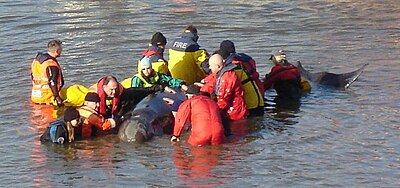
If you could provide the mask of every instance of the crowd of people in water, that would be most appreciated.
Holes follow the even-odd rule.
[[[86,139],[116,129],[122,123],[118,116],[124,103],[135,104],[148,95],[157,92],[169,92],[173,93],[180,90],[186,94],[187,100],[183,101],[174,101],[168,98],[163,99],[167,104],[171,105],[175,118],[173,133],[170,138],[172,142],[180,141],[180,136],[189,122],[191,132],[187,143],[193,145],[215,145],[224,143],[229,132],[230,122],[242,120],[249,116],[255,116],[264,114],[264,92],[271,88],[275,89],[278,97],[297,100],[301,97],[302,89],[301,79],[298,69],[287,61],[285,52],[281,50],[270,58],[274,65],[270,73],[261,78],[256,68],[256,61],[250,56],[244,53],[237,53],[234,43],[229,40],[221,41],[219,49],[210,54],[197,43],[199,38],[197,28],[191,25],[184,29],[183,33],[168,46],[168,61],[164,57],[164,52],[167,47],[167,40],[161,32],[156,32],[152,37],[148,49],[144,50],[141,57],[137,62],[137,74],[120,82],[113,76],[104,76],[86,91],[82,104],[66,108],[63,118],[51,122],[45,133],[41,136],[41,140],[57,143],[67,143],[82,139]],[[47,53],[38,53],[31,65],[31,72],[32,88],[31,101],[36,104],[47,105],[67,106],[66,101],[61,94],[64,87],[64,79],[61,67],[57,59],[62,53],[62,42],[58,40],[50,40]],[[66,132],[64,137],[55,137],[61,132]]]

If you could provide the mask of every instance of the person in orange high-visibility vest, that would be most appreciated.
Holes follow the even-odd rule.
[[[39,52],[32,62],[31,67],[31,78],[33,86],[32,87],[31,102],[38,104],[52,104],[54,101],[59,106],[63,105],[63,101],[60,96],[59,93],[64,84],[64,81],[61,68],[56,58],[60,56],[62,51],[62,42],[59,40],[51,40],[48,44],[48,53],[43,53]]]

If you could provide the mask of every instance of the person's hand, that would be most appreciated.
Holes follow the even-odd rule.
[[[167,86],[164,88],[164,91],[168,93],[176,94],[176,91],[171,88]]]
[[[170,141],[173,142],[179,142],[180,141],[179,137],[173,136],[172,136]]]
[[[111,125],[111,129],[116,127],[116,121],[112,118],[107,119],[109,120]]]
[[[65,105],[63,103],[63,101],[58,95],[55,99],[57,104],[57,106],[61,107],[61,106]]]
[[[204,84],[199,82],[196,82],[193,84],[201,88],[202,86],[203,88]]]
[[[183,91],[187,91],[188,90],[188,86],[184,84],[183,85],[182,83],[181,88]]]
[[[174,101],[173,99],[166,97],[163,98],[164,102],[165,102],[169,105],[173,105]]]

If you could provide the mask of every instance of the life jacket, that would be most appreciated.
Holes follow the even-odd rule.
[[[80,125],[78,129],[80,130],[81,138],[84,139],[88,138],[92,136],[93,136],[94,131],[93,130],[94,128],[90,125],[89,120],[89,116],[96,112],[89,108],[85,106],[81,106],[83,107],[78,108],[79,113],[82,119],[82,123]]]
[[[31,77],[33,86],[32,87],[31,101],[38,104],[50,104],[54,101],[54,96],[51,89],[49,85],[49,78],[46,71],[48,67],[52,66],[57,67],[59,73],[57,79],[57,90],[60,91],[63,83],[63,77],[60,65],[56,59],[48,54],[38,53],[31,65]]]
[[[255,60],[251,57],[246,54],[242,53],[236,53],[238,54],[233,54],[226,59],[226,64],[232,63],[232,64],[236,65],[235,69],[236,75],[240,78],[243,88],[245,91],[245,101],[248,109],[253,109],[264,106],[264,88],[262,83],[259,79],[259,75],[256,68]]]
[[[53,143],[63,144],[69,142],[69,137],[67,128],[65,122],[61,119],[55,121],[50,123],[45,132],[40,138],[41,141],[44,142],[49,141]]]
[[[272,84],[277,93],[280,98],[295,99],[299,99],[301,96],[302,88],[301,83],[301,79],[300,74],[297,68],[293,65],[289,63],[285,63],[284,65],[277,65],[272,68],[271,73],[267,74],[264,83],[265,88],[270,87]]]
[[[219,107],[223,112],[225,116],[232,120],[240,120],[246,117],[248,114],[247,106],[245,102],[244,95],[244,90],[239,78],[234,71],[235,66],[234,64],[230,64],[224,66],[216,75],[216,81],[211,83],[215,84],[213,89],[215,94],[217,97],[217,103]],[[226,87],[233,87],[231,88],[224,88]],[[233,90],[226,90],[231,89]]]
[[[143,52],[142,57],[141,59],[145,57],[149,57],[152,63],[152,68],[157,72],[162,73],[168,75],[170,75],[170,73],[168,69],[168,61],[164,59],[162,53],[161,48],[151,46]],[[138,62],[138,72],[141,72],[141,69],[139,61]]]
[[[104,91],[103,85],[104,87],[104,82],[105,78],[103,78],[99,80],[97,84],[97,93],[99,96],[100,100],[99,113],[104,117],[108,118],[112,118],[116,115],[119,102],[120,102],[120,98],[122,91],[123,93],[124,87],[120,84],[118,82],[118,86],[117,88],[114,96],[112,100],[111,113],[112,114],[107,114],[107,95]]]
[[[133,79],[136,77],[140,79],[141,83],[140,82],[139,87],[145,87],[143,88],[152,87],[154,83],[158,83],[158,82],[160,78],[158,73],[156,72],[154,72],[154,74],[150,79],[149,81],[149,79],[144,77],[141,73],[136,74],[132,79],[132,83],[133,83]]]

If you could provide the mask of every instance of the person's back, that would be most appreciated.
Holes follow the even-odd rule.
[[[169,55],[168,68],[170,72],[172,77],[178,79],[183,80],[189,85],[204,78],[205,74],[201,68],[201,64],[207,59],[208,55],[205,49],[201,49],[197,42],[198,39],[197,30],[194,26],[187,27],[182,35],[174,41],[169,49]]]
[[[185,101],[180,105],[175,118],[174,135],[179,136],[182,132],[185,125],[189,120],[191,124],[191,134],[187,142],[192,145],[214,145],[223,144],[225,140],[224,130],[218,107],[218,105],[208,97],[203,95],[197,95]]]
[[[62,73],[61,68],[56,58],[60,56],[62,51],[61,41],[57,40],[53,40],[48,43],[48,53],[38,53],[34,59],[31,65],[31,78],[33,86],[32,87],[31,102],[38,104],[53,104],[62,105],[63,102],[59,95],[59,93],[64,84],[64,81]]]
[[[249,69],[244,66],[251,66],[249,61],[246,60],[248,59],[242,59],[243,55],[246,55],[244,54],[234,54],[232,58],[232,63],[237,65],[237,68],[234,69],[236,74],[239,78],[241,81],[244,91],[244,97],[246,105],[250,112],[250,114],[254,113],[255,114],[262,114],[264,105],[264,98],[263,85],[260,90],[260,83],[262,86],[261,82],[258,77],[256,78],[255,79]]]
[[[242,53],[236,53],[235,44],[229,40],[225,40],[220,43],[220,50],[218,51],[225,61],[225,66],[231,64],[237,65],[234,70],[241,81],[245,94],[244,93],[245,101],[246,105],[249,110],[251,115],[259,115],[263,114],[264,110],[264,88],[262,83],[259,78],[259,74],[256,69],[256,63],[254,59],[250,56],[246,54]]]

